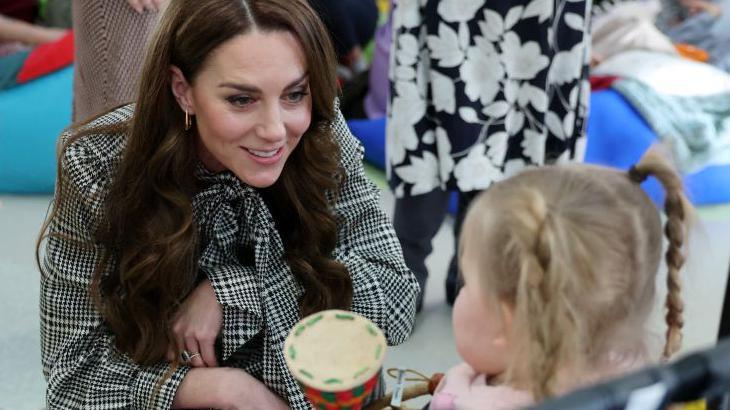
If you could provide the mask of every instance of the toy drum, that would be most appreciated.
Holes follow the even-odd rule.
[[[325,410],[357,410],[362,408],[363,402],[372,392],[378,381],[387,346],[383,332],[368,319],[354,313],[340,310],[327,310],[306,317],[296,324],[285,341],[284,352],[288,368],[301,385],[305,395],[316,409]]]

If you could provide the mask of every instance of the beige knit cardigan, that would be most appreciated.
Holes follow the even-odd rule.
[[[144,58],[147,41],[157,21],[158,14],[146,10],[142,15],[133,10],[125,0],[72,0],[73,25],[75,38],[75,57],[73,118],[74,122],[80,121],[136,99],[137,85]]]

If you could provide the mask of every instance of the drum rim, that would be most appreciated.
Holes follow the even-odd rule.
[[[383,364],[387,348],[387,343],[384,335],[381,329],[371,321],[363,316],[354,312],[335,309],[331,309],[312,314],[300,320],[291,330],[284,343],[284,354],[286,363],[295,379],[305,386],[322,392],[333,393],[343,392],[355,389],[366,384],[371,379],[379,373]],[[374,365],[366,371],[351,380],[350,382],[334,385],[326,382],[333,379],[326,375],[320,376],[310,374],[306,375],[301,372],[296,370],[296,366],[291,357],[291,347],[297,340],[297,336],[308,328],[318,324],[320,320],[328,316],[335,316],[342,315],[352,317],[357,321],[369,326],[370,330],[374,331],[377,342],[377,346],[381,351],[376,353],[376,359],[373,363]],[[313,323],[306,324],[321,315],[322,317]]]

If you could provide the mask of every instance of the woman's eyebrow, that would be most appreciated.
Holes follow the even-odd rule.
[[[308,73],[305,72],[298,78],[285,87],[285,89],[289,89],[298,85],[308,78]]]
[[[258,93],[262,91],[257,87],[252,85],[235,83],[229,82],[225,82],[218,85],[221,87],[232,88],[243,92],[247,92]],[[288,84],[284,89],[289,89],[294,87],[298,85],[308,78],[308,73],[305,73],[293,81]]]

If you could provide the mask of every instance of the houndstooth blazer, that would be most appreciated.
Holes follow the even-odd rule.
[[[47,381],[47,406],[53,409],[170,408],[177,387],[189,369],[183,366],[163,383],[158,394],[156,388],[169,366],[164,362],[148,367],[137,365],[114,347],[113,336],[92,304],[89,294],[91,276],[100,255],[100,245],[84,246],[77,241],[93,243],[91,233],[102,216],[104,198],[125,144],[125,135],[89,135],[72,144],[62,156],[62,177],[68,182],[67,201],[56,204],[59,212],[49,225],[52,236],[47,240],[40,299],[43,370]],[[199,170],[196,174],[204,187],[193,197],[193,209],[201,236],[200,270],[209,278],[224,313],[221,335],[222,349],[220,358],[227,365],[245,369],[289,401],[291,408],[308,410],[309,405],[285,364],[282,348],[286,336],[298,319],[298,302],[302,289],[283,260],[284,248],[270,212],[257,190],[244,184],[230,172],[214,174]],[[365,316],[382,328],[390,345],[400,344],[409,336],[414,322],[417,282],[404,263],[401,250],[390,222],[379,206],[377,189],[363,173],[362,148],[349,132],[339,113],[332,128],[341,148],[341,162],[348,176],[333,210],[340,221],[334,258],[346,266],[352,278],[354,291],[352,310]],[[95,120],[98,125],[122,122],[131,118],[134,109],[130,104]],[[253,250],[252,261],[243,264],[237,256],[242,246]]]

